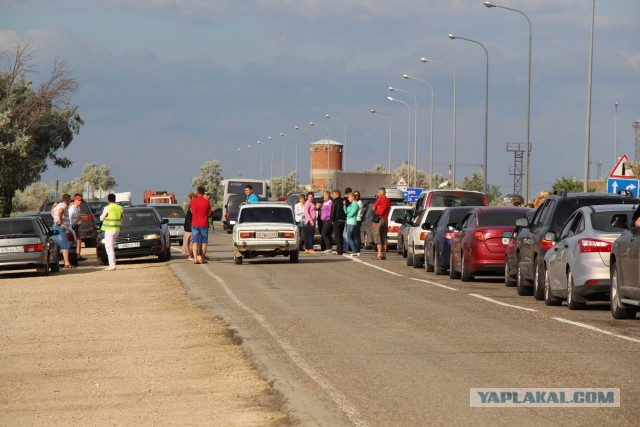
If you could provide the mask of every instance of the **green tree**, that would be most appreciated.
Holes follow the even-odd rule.
[[[284,177],[274,177],[271,179],[270,186],[273,197],[286,197],[292,194],[297,193],[302,193],[308,191],[306,187],[299,184],[296,187],[296,174],[293,170],[288,176]]]
[[[582,192],[584,188],[583,184],[583,180],[579,180],[574,177],[568,178],[563,176],[557,179],[556,180],[552,187],[553,191],[560,190],[564,190],[567,192]],[[589,189],[589,191],[593,191],[593,189]]]
[[[45,184],[39,181],[33,183],[25,188],[24,190],[17,190],[14,196],[12,207],[13,205],[12,213],[24,212],[35,212],[39,210],[44,200],[50,197],[51,193],[51,189]]]
[[[458,183],[459,188],[464,190],[484,192],[484,178],[482,172],[476,172],[478,171],[472,173],[471,177],[464,177],[462,181]],[[499,187],[495,185],[487,184],[487,190],[485,193],[489,205],[497,205],[502,203],[501,198],[501,192],[499,191]]]
[[[31,56],[29,42],[17,44],[14,53],[2,52],[0,57],[9,59],[6,71],[0,71],[0,166],[0,216],[7,216],[11,213],[13,200],[16,192],[39,180],[43,172],[47,170],[47,160],[52,161],[53,165],[65,168],[71,166],[71,161],[64,157],[59,157],[56,153],[67,148],[78,133],[83,122],[77,112],[78,106],[70,107],[70,96],[77,91],[78,85],[74,78],[66,71],[65,61],[56,61],[48,78],[37,90],[33,89],[31,81],[26,76],[33,71],[30,67]]]
[[[220,206],[222,203],[223,192],[221,170],[219,161],[215,160],[206,162],[200,167],[200,175],[192,179],[191,184],[194,189],[201,186],[211,193],[210,202],[212,206]]]
[[[91,191],[103,190],[108,191],[114,189],[117,185],[115,179],[111,176],[111,172],[109,167],[105,165],[98,167],[96,164],[90,163],[83,167],[82,175],[78,178],[62,185],[62,192],[68,194],[83,193],[85,185],[88,183]],[[84,195],[88,198],[92,195]]]
[[[366,169],[366,168],[361,171],[363,173],[372,173],[383,174],[390,173],[380,164],[376,164],[370,169]]]
[[[414,172],[415,168],[412,167],[405,162],[404,162],[394,170],[392,174],[392,181],[389,186],[395,186],[401,177],[408,183],[412,184],[406,186],[414,188],[428,188],[428,181],[425,172],[421,170],[417,170],[415,184],[413,181]]]

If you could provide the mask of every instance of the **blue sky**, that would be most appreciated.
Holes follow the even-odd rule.
[[[457,179],[471,174],[483,160],[485,56],[479,45],[446,37],[450,33],[482,42],[488,48],[490,69],[488,182],[500,186],[503,195],[512,191],[513,154],[505,151],[507,142],[524,142],[526,102],[528,28],[523,16],[503,9],[486,9],[480,0],[227,0],[119,0],[103,1],[71,0],[0,0],[0,50],[10,50],[18,39],[31,38],[40,72],[30,77],[37,83],[56,57],[66,59],[81,87],[73,99],[86,123],[66,153],[75,163],[70,169],[51,168],[42,178],[69,180],[79,176],[84,163],[108,164],[120,191],[132,191],[137,202],[145,188],[167,189],[183,196],[205,160],[220,160],[224,177],[259,175],[261,154],[255,141],[263,141],[263,172],[268,178],[272,149],[266,137],[273,136],[285,142],[285,173],[294,170],[295,139],[298,145],[300,177],[307,178],[309,133],[294,130],[295,125],[311,129],[316,139],[323,137],[322,128],[308,126],[310,120],[328,127],[333,139],[343,141],[344,129],[341,121],[324,118],[325,113],[343,119],[347,125],[347,170],[352,171],[387,163],[388,123],[384,117],[368,113],[371,108],[391,115],[393,144],[392,167],[407,157],[407,107],[385,100],[389,94],[413,104],[409,95],[386,91],[389,85],[413,92],[418,99],[418,160],[420,169],[428,170],[430,92],[422,82],[402,80],[404,73],[429,81],[434,88],[434,172],[446,174],[452,158],[452,82],[450,69],[433,64],[422,64],[418,59],[426,56],[455,67],[457,82]],[[524,11],[533,25],[531,136],[531,194],[548,189],[560,175],[583,177],[587,100],[587,74],[591,0],[504,0],[498,4]],[[618,102],[618,154],[634,155],[633,121],[640,119],[640,3],[636,0],[597,0],[596,5],[591,140],[592,178],[602,161],[602,175],[614,166],[614,102]],[[274,146],[274,171],[281,171],[281,142]],[[252,145],[253,163],[250,169],[247,145]],[[294,138],[279,138],[281,131]]]

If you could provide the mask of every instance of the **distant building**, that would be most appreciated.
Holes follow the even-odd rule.
[[[325,190],[331,191],[334,184],[332,180],[334,172],[342,170],[343,144],[330,139],[322,139],[310,144],[310,163],[312,187],[314,191]]]

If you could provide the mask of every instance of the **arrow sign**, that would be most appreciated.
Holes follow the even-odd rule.
[[[626,190],[631,191],[634,197],[638,197],[638,188],[640,184],[638,179],[609,178],[607,181],[607,193],[614,194],[618,194],[618,191],[622,190]]]

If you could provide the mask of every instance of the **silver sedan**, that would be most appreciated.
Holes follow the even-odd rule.
[[[560,305],[566,298],[568,308],[573,310],[584,308],[588,300],[608,300],[610,285],[609,256],[614,242],[632,221],[635,205],[597,205],[583,207],[577,210],[568,218],[559,234],[549,232],[544,236],[556,244],[545,254],[545,304],[550,305]]]

